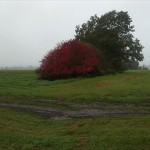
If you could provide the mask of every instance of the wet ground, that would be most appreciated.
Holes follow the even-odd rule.
[[[50,107],[45,107],[47,108],[31,105],[14,104],[0,103],[0,108],[6,108],[13,109],[30,113],[40,116],[45,119],[53,119],[60,120],[78,118],[90,118],[107,117],[111,116],[116,117],[122,116],[149,115],[150,117],[150,106],[145,104],[146,105],[139,105],[124,103],[112,103],[98,102],[87,104],[73,104],[60,102],[54,101],[48,102],[51,103]]]

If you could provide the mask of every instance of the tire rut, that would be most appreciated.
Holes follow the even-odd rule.
[[[66,111],[58,110],[50,108],[48,109],[36,107],[33,107],[24,105],[10,104],[0,103],[0,108],[6,108],[13,109],[30,113],[40,116],[45,119],[66,120],[64,119],[86,118],[91,118],[106,117],[113,116],[111,117],[127,116],[144,115],[150,115],[150,112],[148,111],[132,111],[132,109],[127,111],[123,110],[124,111],[116,110],[102,110],[98,108],[85,108],[81,109],[82,103],[80,106],[80,110],[76,110]],[[114,103],[113,105],[115,105]],[[72,105],[71,107],[73,107]],[[105,104],[106,106],[106,103]]]

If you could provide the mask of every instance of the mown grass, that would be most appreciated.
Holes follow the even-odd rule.
[[[3,150],[48,150],[121,150],[148,150],[150,146],[150,121],[149,117],[144,116],[138,117],[111,118],[109,117],[105,118],[83,119],[69,120],[63,121],[57,120],[44,120],[40,118],[33,115],[17,111],[10,110],[0,108],[0,149]]]
[[[114,75],[102,76],[91,78],[81,78],[65,80],[48,81],[44,80],[39,80],[36,74],[32,71],[0,71],[0,97],[1,97],[0,101],[9,101],[9,97],[13,98],[25,99],[29,98],[34,99],[43,99],[64,101],[75,102],[93,102],[97,101],[114,102],[141,103],[146,102],[150,102],[150,71],[128,71],[124,73]]]

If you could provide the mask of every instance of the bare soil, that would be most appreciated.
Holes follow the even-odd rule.
[[[58,104],[59,107],[58,108],[54,107],[44,108],[35,106],[27,105],[14,104],[0,103],[0,108],[6,108],[13,109],[30,113],[35,114],[42,117],[42,118],[49,119],[63,120],[65,119],[84,118],[90,118],[107,117],[111,116],[115,117],[124,116],[146,115],[150,115],[150,106],[148,105],[139,105],[123,103],[109,103],[99,102],[87,104],[73,104],[59,103],[56,101],[53,101],[51,102],[54,104],[56,102],[56,106]],[[62,110],[60,106],[62,106],[63,109]]]

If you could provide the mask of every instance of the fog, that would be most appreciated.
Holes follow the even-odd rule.
[[[41,60],[48,51],[54,48],[56,44],[64,40],[68,40],[74,38],[76,25],[80,25],[88,20],[92,16],[96,14],[100,16],[107,12],[114,10],[121,11],[128,11],[129,14],[133,21],[132,25],[135,25],[135,31],[134,36],[138,38],[141,42],[144,47],[143,52],[145,58],[141,65],[150,65],[150,37],[149,39],[150,31],[149,29],[150,25],[150,2],[145,0],[131,1],[124,0],[120,1],[115,0],[109,1],[88,0],[56,1],[38,1],[34,0],[28,1],[22,1],[24,0],[16,1],[12,0],[10,1],[0,1],[0,66],[39,66]]]

